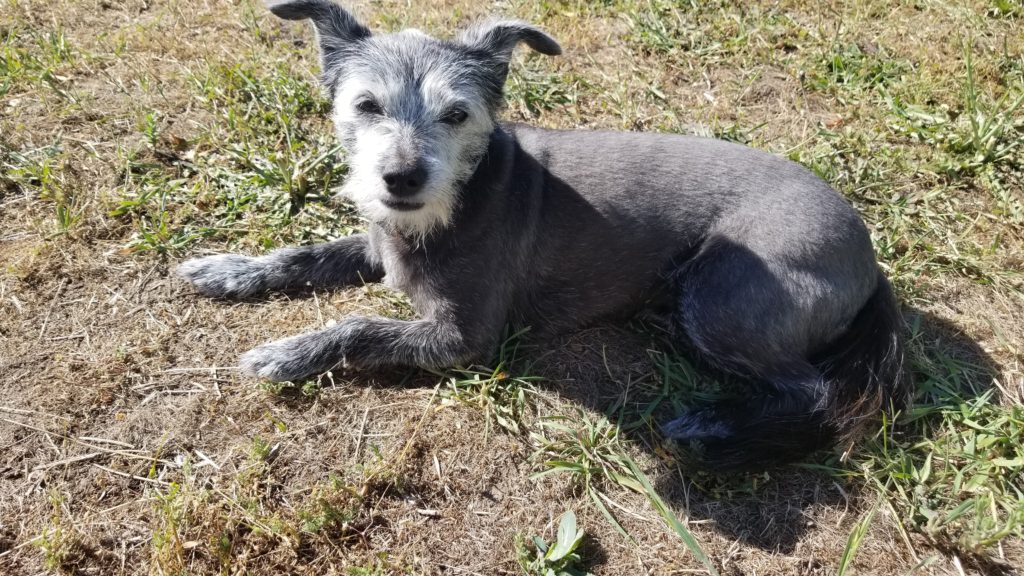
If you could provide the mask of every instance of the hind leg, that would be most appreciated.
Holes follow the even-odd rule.
[[[720,401],[708,406],[688,410],[662,427],[663,433],[673,440],[690,443],[692,447],[697,447],[704,466],[721,470],[732,470],[763,467],[768,464],[789,461],[830,445],[837,433],[830,421],[827,407],[829,394],[819,373],[813,367],[803,379],[767,379],[754,382],[751,396],[741,400]]]
[[[716,467],[733,468],[788,459],[827,444],[833,435],[827,417],[832,395],[821,373],[808,359],[814,348],[842,327],[834,318],[841,316],[844,303],[827,299],[828,286],[818,280],[782,268],[750,249],[722,238],[710,239],[698,255],[677,276],[678,304],[673,320],[675,328],[683,333],[704,358],[723,369],[750,379],[751,393],[747,399],[719,403],[689,411],[663,427],[667,436],[676,440],[697,441],[704,449],[706,462]]]

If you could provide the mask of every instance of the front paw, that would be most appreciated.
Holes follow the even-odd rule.
[[[266,290],[266,265],[257,258],[233,254],[224,254],[189,260],[181,264],[176,271],[177,275],[193,284],[202,294],[213,297],[246,297]]]
[[[240,361],[240,367],[247,374],[273,381],[294,381],[325,372],[341,364],[344,360],[330,343],[330,337],[321,332],[315,332],[275,341],[258,347],[244,354]]]

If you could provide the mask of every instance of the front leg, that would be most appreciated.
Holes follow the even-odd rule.
[[[387,366],[415,366],[423,368],[444,368],[484,357],[491,352],[500,332],[500,327],[479,327],[472,329],[461,327],[451,320],[426,320],[404,321],[381,318],[350,317],[327,329],[279,340],[256,348],[243,355],[240,363],[243,370],[252,375],[275,381],[297,380],[340,367],[353,368],[375,368]]]
[[[308,246],[284,248],[259,257],[230,254],[224,254],[189,260],[178,266],[177,274],[190,282],[203,294],[213,297],[244,297],[267,291],[297,288],[306,286],[321,287],[343,286],[380,280],[384,274],[381,264],[372,251],[366,234],[354,234],[331,242]]]

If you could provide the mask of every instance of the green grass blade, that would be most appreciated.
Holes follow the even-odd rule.
[[[856,525],[849,536],[847,544],[840,559],[840,562],[837,569],[837,576],[844,576],[852,564],[856,556],[859,547],[870,526],[871,523],[879,507],[879,503],[876,503],[872,508]]]
[[[592,488],[588,489],[588,493],[592,500],[606,519],[620,535],[633,544],[637,544],[634,538],[625,530],[607,507],[601,500],[596,490]]]
[[[644,492],[652,505],[683,542],[687,549],[702,563],[709,574],[715,576],[719,574],[711,561],[706,555],[690,531],[682,524],[632,460],[625,459],[627,465],[634,476],[644,488]]]

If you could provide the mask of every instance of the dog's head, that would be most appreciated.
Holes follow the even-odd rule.
[[[435,228],[447,226],[458,203],[460,186],[471,176],[487,148],[503,98],[502,93],[513,49],[521,41],[542,54],[557,55],[561,51],[557,42],[537,28],[519,21],[495,21],[472,27],[455,40],[440,40],[413,29],[393,34],[375,35],[332,0],[269,0],[268,7],[277,16],[291,20],[310,19],[315,26],[320,49],[323,84],[333,100],[333,117],[339,138],[349,153],[350,175],[341,192],[355,202],[365,217],[410,235],[425,235]]]

